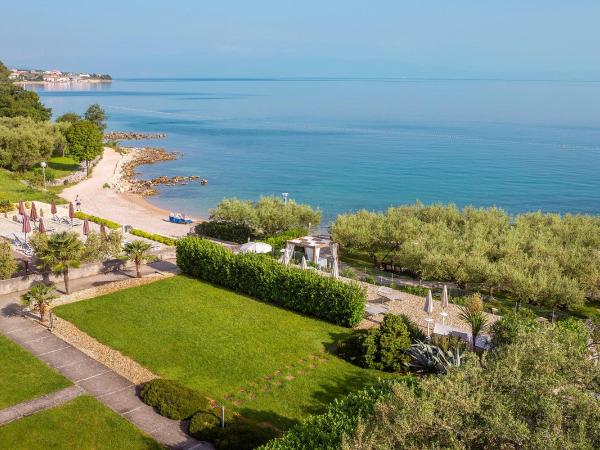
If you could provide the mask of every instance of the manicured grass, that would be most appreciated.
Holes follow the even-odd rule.
[[[264,417],[282,428],[311,413],[322,411],[327,403],[377,379],[382,373],[361,369],[331,355],[327,350],[335,341],[349,334],[350,330],[279,308],[188,277],[180,276],[89,300],[56,307],[54,311],[97,339],[133,358],[164,378],[174,379],[251,417]]]
[[[99,450],[136,449],[160,449],[164,448],[151,438],[144,435],[131,424],[90,396],[82,396],[60,406],[37,413],[0,427],[0,447],[13,450],[46,449],[74,450],[89,449]]]
[[[47,175],[51,176],[56,179],[61,178],[67,176],[73,172],[79,170],[79,164],[73,158],[67,157],[56,157],[50,158],[47,162],[47,166],[46,171]]]
[[[53,200],[62,201],[64,204],[64,200],[60,199],[58,195],[64,187],[63,186],[49,187],[47,191],[32,188],[20,181],[20,177],[16,174],[5,169],[0,169],[0,198],[9,200],[13,202],[17,202],[21,200],[28,201],[35,200],[49,203]]]
[[[8,407],[55,391],[66,387],[71,384],[67,379],[40,361],[28,352],[0,334],[0,409]]]

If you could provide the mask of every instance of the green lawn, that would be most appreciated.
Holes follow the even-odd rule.
[[[104,449],[108,450],[127,449],[160,449],[164,448],[151,438],[144,435],[131,424],[89,396],[82,396],[60,406],[28,416],[0,427],[0,447],[13,450],[46,449],[75,450],[93,449],[97,450]]]
[[[56,179],[64,177],[79,169],[79,164],[74,159],[67,156],[68,157],[54,157],[50,158],[47,162],[46,174]]]
[[[64,187],[62,186],[51,187],[46,191],[38,189],[32,188],[20,181],[20,179],[16,174],[5,169],[0,168],[0,199],[7,199],[13,202],[17,202],[21,200],[28,201],[35,200],[49,203],[53,200],[60,200],[58,195]]]
[[[0,409],[5,408],[66,387],[71,384],[67,379],[40,361],[28,352],[0,334]]]
[[[97,339],[133,358],[162,377],[178,380],[190,387],[239,411],[248,417],[262,417],[283,428],[310,413],[321,412],[327,403],[377,379],[382,373],[361,369],[331,355],[327,350],[335,341],[349,333],[348,329],[310,318],[183,276],[180,276],[89,300],[56,307],[54,311]]]

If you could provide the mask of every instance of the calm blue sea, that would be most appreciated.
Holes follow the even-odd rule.
[[[290,193],[290,197],[322,208],[327,222],[338,213],[360,209],[381,210],[396,204],[415,202],[453,202],[459,205],[499,206],[513,213],[531,210],[600,214],[600,82],[481,80],[342,79],[123,79],[107,84],[72,87],[35,88],[56,116],[70,110],[81,113],[92,103],[100,103],[109,115],[109,129],[168,133],[167,139],[150,143],[183,153],[180,160],[140,168],[144,178],[165,175],[197,175],[209,179],[209,184],[165,187],[151,201],[162,207],[191,214],[205,214],[225,196],[256,200],[260,195]]]

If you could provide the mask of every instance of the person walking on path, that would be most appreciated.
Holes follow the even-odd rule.
[[[75,200],[76,208],[77,211],[81,212],[81,201],[79,197],[79,195],[77,195]]]

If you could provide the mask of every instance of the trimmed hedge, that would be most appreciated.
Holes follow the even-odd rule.
[[[225,241],[233,242],[242,244],[247,242],[250,239],[254,239],[256,236],[254,230],[250,227],[247,226],[223,222],[209,221],[200,223],[195,226],[195,233],[201,236],[209,237]]]
[[[360,322],[363,318],[366,299],[365,293],[357,283],[345,283],[330,277],[325,277],[311,270],[303,270],[283,265],[269,256],[249,253],[235,254],[220,245],[195,237],[187,237],[177,241],[177,265],[186,274],[230,289],[272,303],[343,326],[352,326]]]
[[[133,235],[141,237],[161,243],[170,246],[175,246],[176,240],[172,238],[164,236],[157,234],[146,232],[142,230],[138,229],[132,229],[129,233]]]
[[[270,441],[258,449],[263,450],[292,450],[319,449],[336,450],[341,448],[344,437],[354,435],[360,419],[365,419],[371,416],[377,403],[391,394],[391,384],[387,382],[382,382],[351,394],[341,400],[334,400],[324,414],[312,416],[284,433],[282,437]],[[406,377],[406,381],[412,382],[412,378]]]
[[[195,391],[184,386],[173,380],[161,379],[154,379],[144,384],[139,395],[143,401],[150,406],[154,407],[160,415],[176,420],[181,420],[189,418],[197,412],[201,410],[208,410],[210,401]]]
[[[83,220],[87,218],[90,221],[96,223],[100,225],[103,224],[107,227],[111,229],[120,229],[121,225],[115,222],[95,216],[86,214],[82,212],[76,212],[75,215],[76,218]]]

